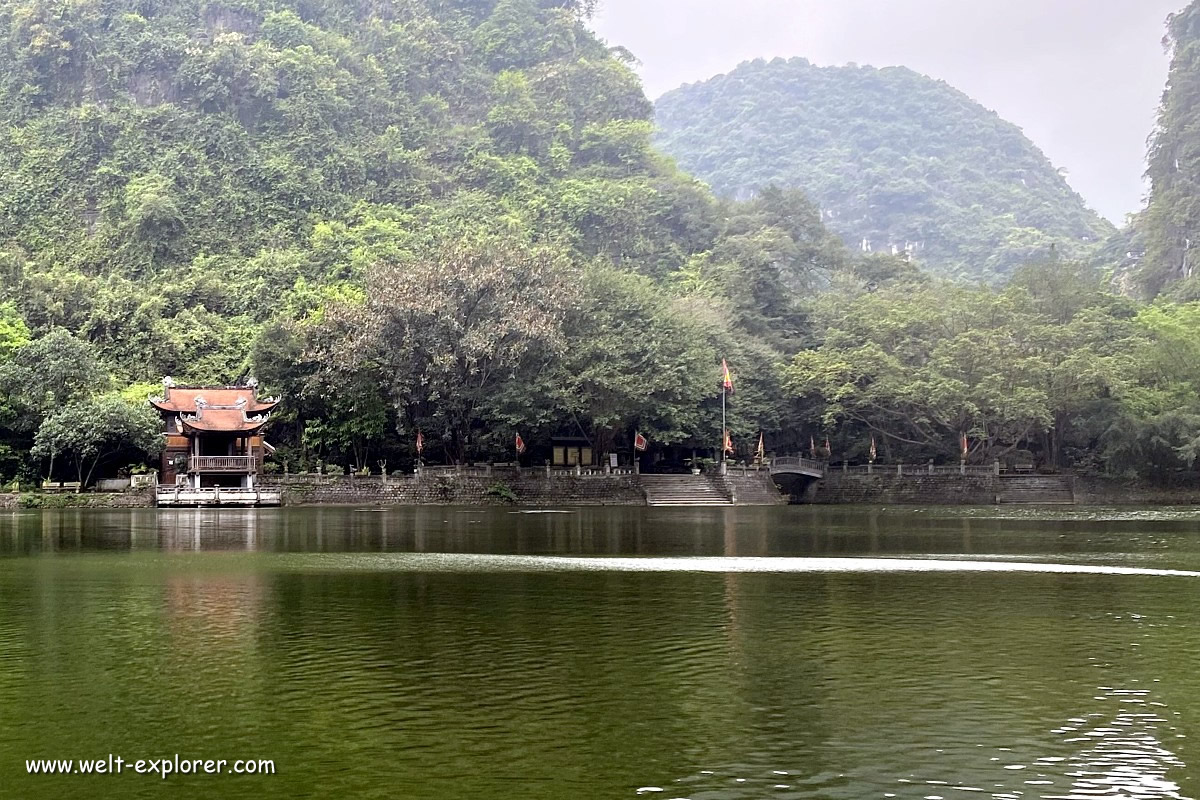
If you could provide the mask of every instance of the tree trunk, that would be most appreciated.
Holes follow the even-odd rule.
[[[93,477],[94,472],[100,461],[104,459],[107,455],[103,454],[98,456],[92,461],[87,473],[86,479],[80,483],[80,487],[79,491],[82,491],[85,485],[90,483]]]

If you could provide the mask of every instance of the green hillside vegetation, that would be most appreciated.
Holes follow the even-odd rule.
[[[948,85],[903,68],[817,67],[802,59],[746,62],[730,73],[668,93],[657,102],[658,144],[686,170],[706,180],[721,196],[744,198],[771,184],[803,189],[823,210],[825,223],[852,247],[887,252],[909,250],[924,266],[946,276],[996,282],[1024,263],[1046,256],[1053,244],[1066,255],[1082,256],[1115,229],[1091,211],[1023,132]]]
[[[562,0],[464,0],[437,2],[229,4],[157,0],[153,2],[1,3],[0,23],[6,68],[0,88],[0,283],[5,391],[0,433],[10,454],[7,473],[33,474],[48,463],[22,457],[51,411],[141,381],[228,382],[254,373],[288,400],[273,435],[295,468],[325,459],[362,466],[388,452],[409,455],[415,430],[423,429],[434,458],[510,457],[514,429],[533,442],[563,428],[605,441],[636,426],[658,443],[720,440],[713,375],[722,355],[743,366],[745,391],[733,423],[747,436],[764,421],[782,427],[776,359],[796,336],[799,298],[788,289],[823,279],[845,256],[808,207],[803,219],[761,203],[730,211],[650,148],[652,108],[632,71],[584,27],[588,4]],[[82,380],[62,385],[46,403],[34,348],[43,337],[70,334]],[[670,289],[691,279],[703,302]],[[351,322],[353,342],[332,338]]]
[[[1170,18],[1165,42],[1171,48],[1172,59],[1167,86],[1160,109],[1158,124],[1151,141],[1147,175],[1151,183],[1150,200],[1147,208],[1134,222],[1146,251],[1135,276],[1146,295],[1155,296],[1166,290],[1183,299],[1200,299],[1200,276],[1196,273],[1197,256],[1193,249],[1200,246],[1200,2],[1192,2],[1187,8]]]
[[[157,447],[158,424],[144,402],[164,374],[181,383],[226,383],[252,375],[285,400],[270,432],[279,469],[410,467],[417,430],[424,432],[427,461],[512,460],[516,432],[532,445],[525,463],[542,463],[552,435],[585,435],[600,452],[630,449],[633,433],[707,454],[720,439],[719,363],[728,358],[737,390],[730,404],[730,428],[740,458],[749,457],[761,431],[771,450],[795,452],[829,436],[836,460],[862,458],[874,434],[886,459],[957,461],[959,435],[968,431],[979,464],[1032,448],[1042,462],[1180,481],[1200,449],[1199,304],[1142,305],[1107,291],[1101,276],[1056,253],[1022,269],[1003,287],[968,287],[924,274],[910,258],[848,250],[802,190],[767,187],[740,202],[721,201],[652,148],[652,108],[627,63],[588,33],[587,4],[556,0],[400,0],[356,6],[330,2],[203,4],[174,0],[47,3],[0,1],[0,36],[7,68],[0,83],[0,479],[31,484],[45,476],[84,481],[147,461]]]

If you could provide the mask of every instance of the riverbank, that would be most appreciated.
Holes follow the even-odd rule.
[[[645,506],[648,500],[639,475],[546,475],[541,472],[478,474],[445,473],[391,477],[367,476],[293,475],[268,481],[265,485],[282,490],[283,506],[408,506],[435,505],[550,507],[555,506]],[[1069,496],[1039,493],[1016,498],[1005,476],[945,475],[846,474],[833,471],[825,479],[810,485],[798,501],[815,505],[982,506],[1012,503],[1032,504],[1061,502],[1081,506],[1177,506],[1200,505],[1200,487],[1163,488],[1112,478],[1089,476],[1024,476],[1024,482],[1050,481],[1056,485],[1049,490],[1071,492]],[[153,494],[145,490],[120,493],[0,493],[0,509],[33,508],[130,508],[153,507]],[[765,472],[726,476],[729,499],[737,506],[761,506],[787,503]]]
[[[341,505],[462,505],[546,507],[551,506],[644,506],[648,504],[647,489],[640,475],[594,472],[590,474],[536,470],[488,469],[461,470],[430,470],[420,475],[393,476],[385,479],[380,476],[347,476],[293,475],[268,481],[265,485],[281,490],[284,506]],[[746,472],[721,478],[695,477],[696,482],[712,485],[720,495],[736,506],[785,505],[788,499],[777,489],[766,471]]]
[[[154,506],[152,494],[148,489],[122,492],[50,493],[37,492],[15,493],[0,493],[0,509],[55,509],[78,508],[145,508]]]
[[[811,486],[803,499],[817,505],[860,505],[980,506],[1014,504],[1057,504],[1087,506],[1182,506],[1200,504],[1200,487],[1165,488],[1111,477],[1066,475],[1012,475],[898,474],[881,470],[872,474],[831,471],[825,478]]]
[[[1175,506],[1200,505],[1200,487],[1188,487],[1162,488],[1116,478],[1083,476],[1078,476],[1074,478],[1076,502],[1081,505],[1150,505],[1170,505]]]
[[[427,470],[424,474],[397,476],[306,475],[268,476],[261,487],[279,491],[285,507],[328,506],[418,506],[429,505],[551,507],[560,506],[646,506],[649,500],[640,475],[628,474],[555,472],[548,474],[541,470],[479,469],[463,470]],[[46,493],[0,494],[0,508],[130,508],[154,506],[153,492],[54,494]],[[767,472],[748,472],[717,479],[713,484],[725,499],[737,506],[784,505],[788,500],[774,485]],[[708,483],[713,480],[698,476],[695,481]]]
[[[370,476],[295,475],[269,479],[263,484],[281,491],[284,506],[393,505],[522,505],[535,507],[554,505],[645,505],[645,497],[636,475],[587,475],[557,474],[548,477],[540,473],[496,470],[493,474],[445,471],[392,477]]]

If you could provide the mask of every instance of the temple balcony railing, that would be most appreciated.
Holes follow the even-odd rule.
[[[189,472],[196,473],[236,473],[247,474],[255,471],[254,457],[249,456],[190,456],[189,461]]]

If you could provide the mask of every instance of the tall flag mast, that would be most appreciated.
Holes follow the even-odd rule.
[[[734,389],[731,374],[725,358],[722,361],[722,389],[721,393],[722,405],[722,424],[723,436],[721,460],[723,464],[726,460],[727,453],[731,448],[731,442],[727,425],[726,404],[726,395],[733,393]]]

